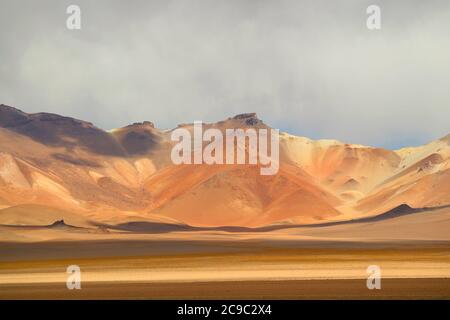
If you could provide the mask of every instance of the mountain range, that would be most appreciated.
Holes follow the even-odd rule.
[[[261,176],[257,165],[173,165],[170,155],[174,142],[170,138],[172,130],[160,130],[151,122],[147,121],[108,131],[102,130],[89,122],[49,113],[29,114],[10,106],[0,105],[0,225],[49,225],[61,219],[75,226],[98,224],[121,224],[133,221],[153,221],[202,227],[236,226],[245,227],[258,227],[272,225],[316,224],[373,217],[400,206],[419,208],[450,206],[450,135],[421,146],[391,150],[341,142],[336,140],[314,140],[280,132],[280,165],[278,173],[272,176]],[[204,124],[205,128],[269,128],[255,113],[238,115],[216,123]],[[193,124],[182,124],[178,126],[192,130]]]

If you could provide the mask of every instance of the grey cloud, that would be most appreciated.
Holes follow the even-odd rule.
[[[447,134],[450,115],[450,38],[450,3],[446,1],[231,1],[58,1],[54,0],[28,1],[1,0],[0,8],[0,102],[23,108],[27,112],[48,111],[88,120],[105,129],[119,127],[131,122],[149,120],[164,128],[175,127],[178,123],[196,120],[215,121],[243,112],[257,112],[266,123],[292,133],[317,138],[336,138],[344,141],[388,147],[423,143]],[[382,31],[368,31],[365,25],[365,10],[372,2],[382,7]],[[82,31],[70,31],[65,28],[66,7],[73,3],[80,5],[82,12]]]

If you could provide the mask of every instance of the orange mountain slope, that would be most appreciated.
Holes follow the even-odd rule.
[[[173,165],[170,155],[174,142],[170,141],[171,130],[159,130],[150,122],[136,123],[120,129],[105,131],[88,122],[48,113],[29,114],[8,106],[0,105],[0,209],[18,207],[3,215],[0,210],[0,224],[13,224],[17,213],[17,222],[32,221],[33,215],[39,215],[37,208],[46,207],[45,214],[59,210],[71,220],[88,221],[95,223],[118,223],[137,220],[147,221],[154,220],[188,224],[196,226],[258,226],[281,223],[303,224],[354,218],[381,213],[404,203],[414,207],[430,207],[450,204],[450,140],[448,136],[420,147],[406,148],[394,151],[344,143],[333,140],[313,140],[284,133],[280,133],[280,169],[274,176],[261,176],[258,165]],[[204,124],[205,128],[215,128],[223,131],[228,128],[270,128],[253,114],[244,114],[215,123]],[[178,126],[192,130],[192,123]],[[36,216],[36,221],[43,220]]]

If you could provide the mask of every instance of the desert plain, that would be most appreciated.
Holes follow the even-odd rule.
[[[5,299],[243,299],[428,299],[448,299],[450,292],[450,235],[446,231],[450,226],[450,210],[445,208],[428,212],[415,213],[374,222],[359,222],[325,226],[279,228],[275,230],[243,230],[225,231],[219,230],[173,231],[159,230],[153,225],[151,231],[112,231],[100,234],[97,230],[78,229],[64,225],[32,228],[22,227],[0,227],[0,234],[4,240],[8,235],[23,236],[24,241],[2,242],[0,249],[0,298]],[[69,265],[78,265],[81,270],[81,290],[68,290],[66,284],[68,276],[66,270]],[[381,290],[369,290],[366,285],[369,264],[381,267]],[[393,237],[389,236],[396,227],[404,231]],[[420,233],[421,237],[410,237]]]

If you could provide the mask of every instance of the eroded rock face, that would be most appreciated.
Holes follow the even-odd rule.
[[[232,118],[230,119],[237,120],[243,120],[246,125],[253,126],[257,124],[262,123],[262,121],[258,118],[256,113],[246,113],[242,114],[239,114],[235,116]]]
[[[63,219],[62,220],[58,220],[54,222],[51,226],[52,227],[57,227],[66,226],[66,224]]]
[[[155,126],[153,122],[149,121],[144,121],[142,122],[136,122],[130,125],[126,126],[126,128],[139,127],[148,127],[155,128]]]
[[[233,117],[233,119],[244,119],[253,118],[257,119],[257,114],[255,113],[242,113],[244,114],[239,114]]]

